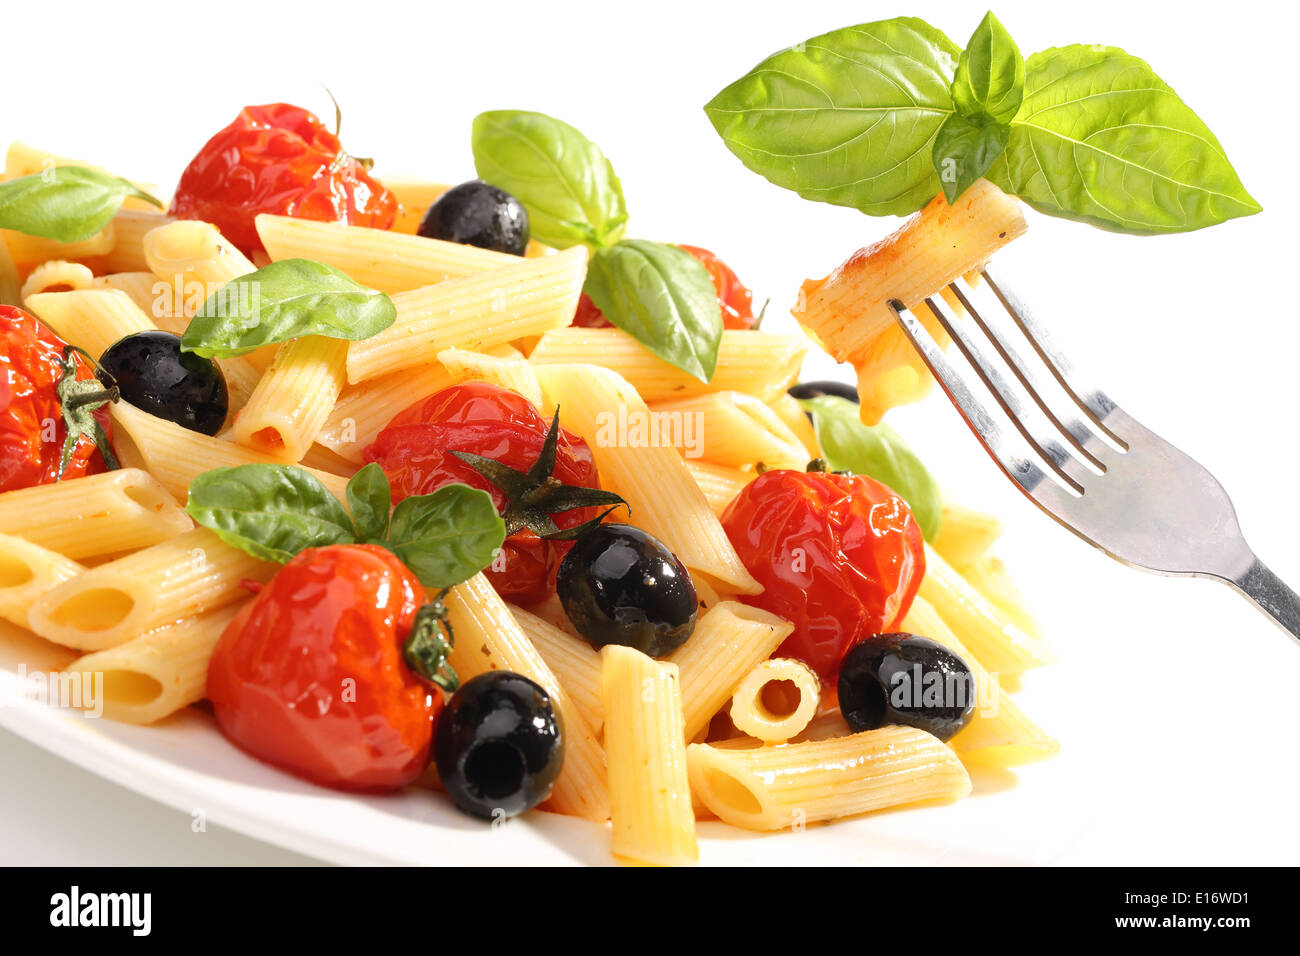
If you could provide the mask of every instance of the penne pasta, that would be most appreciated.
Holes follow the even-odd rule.
[[[190,530],[194,524],[159,481],[137,468],[122,469],[0,493],[0,533],[16,535],[75,560],[103,556],[153,545]],[[50,515],[57,515],[59,520],[51,521]]]
[[[740,491],[746,485],[756,477],[757,473],[729,466],[719,465],[699,460],[686,459],[685,464],[692,477],[705,496],[714,513],[720,517],[730,503]]]
[[[255,265],[211,224],[195,220],[179,220],[157,226],[142,237],[142,247],[146,265],[165,285],[165,312],[191,319],[209,298],[233,280],[256,271]],[[260,367],[268,364],[273,353],[273,349],[251,353]]]
[[[983,556],[1003,532],[1002,522],[995,516],[960,505],[945,501],[942,507],[939,529],[933,541],[934,548],[951,565],[956,567],[970,564]]]
[[[110,289],[83,289],[78,291],[46,292],[32,295],[25,300],[25,306],[66,340],[98,358],[112,345],[126,336],[155,328],[153,322],[124,292]]]
[[[763,661],[746,674],[733,693],[729,714],[732,722],[739,731],[767,743],[781,743],[803,732],[817,712],[820,701],[820,679],[802,662],[787,657]]]
[[[610,644],[601,650],[602,697],[606,714],[605,745],[607,753],[613,852],[620,857],[656,865],[689,865],[699,860],[687,767],[681,696],[676,665],[658,662],[633,648]]]
[[[103,674],[103,717],[127,723],[150,724],[204,698],[209,660],[225,629],[245,604],[234,604],[149,631],[115,647],[81,656],[66,668],[69,673]]]
[[[471,380],[485,381],[518,392],[540,409],[544,406],[542,391],[534,367],[522,358],[499,358],[485,353],[458,349],[449,349],[439,353],[438,360],[449,374],[454,383]]]
[[[746,674],[773,654],[794,628],[791,623],[768,612],[736,602],[724,601],[700,616],[693,635],[667,659],[678,666],[681,682],[686,740],[694,740],[724,706]]]
[[[594,733],[547,663],[519,626],[507,604],[501,599],[481,572],[468,581],[453,588],[446,602],[456,642],[449,661],[463,682],[490,670],[506,670],[528,677],[546,690],[564,723],[566,759],[547,804],[557,812],[602,822],[609,817],[605,756]]]
[[[1041,631],[1037,622],[1027,606],[1020,590],[1001,559],[991,554],[986,554],[976,560],[955,569],[972,586],[1010,619],[1015,626],[1036,639],[1042,639]]]
[[[647,402],[663,401],[718,391],[741,391],[767,401],[784,393],[797,377],[810,343],[806,337],[799,335],[734,330],[722,332],[716,372],[707,384],[654,355],[628,334],[617,329],[567,327],[545,332],[529,354],[529,361],[542,365],[593,364],[610,369],[628,381]]]
[[[102,255],[101,263],[104,269],[110,272],[138,272],[150,270],[144,247],[144,236],[154,229],[175,221],[160,209],[137,209],[124,206],[112,219],[114,245]]]
[[[94,282],[94,273],[83,264],[59,260],[51,260],[34,268],[22,285],[20,295],[24,301],[30,296],[45,292],[70,291],[91,288]]]
[[[234,422],[232,437],[240,444],[286,463],[297,462],[304,456],[324,425],[345,383],[348,344],[346,340],[312,335],[299,338],[283,344]]]
[[[279,566],[255,558],[222,542],[212,530],[197,528],[166,541],[92,568],[48,591],[34,602],[29,611],[29,625],[36,634],[64,646],[90,651],[114,647],[155,628],[229,605],[247,596],[245,581],[265,582]]]
[[[802,470],[809,461],[807,451],[796,434],[763,401],[742,392],[721,391],[673,401],[656,403],[650,406],[650,426],[665,437],[689,460],[696,458],[715,464],[734,467],[748,467],[761,464],[767,467]]]
[[[451,187],[447,184],[411,177],[385,177],[382,184],[390,190],[399,203],[398,215],[392,227],[393,232],[410,235],[415,235],[424,216],[430,206]]]
[[[86,570],[81,565],[63,555],[18,536],[10,534],[0,534],[0,617],[24,628],[29,628],[29,608],[40,596]]]
[[[787,392],[783,392],[766,402],[772,410],[799,440],[803,446],[809,461],[823,456],[812,423],[797,399]]]
[[[272,260],[303,258],[334,266],[362,285],[388,293],[406,292],[450,279],[476,275],[520,262],[520,257],[472,246],[385,230],[323,222],[293,217],[262,214],[255,218],[258,234]]]
[[[804,825],[908,804],[961,798],[971,791],[969,775],[954,751],[930,734],[908,727],[893,726],[824,740],[756,747],[727,747],[695,743],[686,748],[692,790],[702,803],[724,822],[749,830],[801,829]]]
[[[586,641],[567,632],[539,616],[517,607],[509,606],[512,614],[525,635],[532,643],[554,674],[593,733],[600,733],[604,722],[604,710],[601,694],[601,667],[599,654]]]
[[[12,230],[0,230],[0,237],[21,274],[28,272],[38,264],[52,260],[78,261],[95,259],[108,253],[116,242],[114,228],[111,223],[87,239],[68,242],[63,242],[25,234]]]
[[[317,442],[349,461],[361,464],[364,451],[396,414],[418,401],[453,385],[450,373],[439,363],[429,363],[344,387],[316,437]]]
[[[675,449],[661,445],[644,445],[619,439],[618,422],[647,419],[650,410],[626,381],[606,368],[581,365],[547,365],[536,368],[549,405],[560,408],[561,424],[583,437],[591,449],[603,486],[624,497],[637,524],[665,542],[687,568],[706,572],[744,593],[758,593],[762,589],[744,566],[709,505]]]
[[[453,279],[392,296],[398,314],[394,325],[374,336],[351,344],[348,356],[348,380],[353,384],[386,373],[434,361],[441,350],[458,347],[479,350],[568,325],[574,316],[586,269],[587,251],[579,245],[554,256],[522,260],[480,275]]]

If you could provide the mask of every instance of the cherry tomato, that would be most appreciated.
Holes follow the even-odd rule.
[[[215,224],[226,238],[248,255],[263,249],[253,221],[259,212],[384,229],[391,227],[399,207],[394,197],[343,149],[339,141],[315,115],[299,107],[280,103],[245,107],[231,124],[212,137],[185,169],[172,202],[171,215],[185,219],[199,219]]]
[[[0,305],[0,492],[55,482],[68,427],[56,389],[64,373],[66,343],[36,318],[16,307]],[[106,465],[92,435],[79,434],[62,477],[75,477],[105,471]],[[94,381],[94,371],[76,352],[68,354],[76,366],[77,381]],[[112,434],[108,408],[100,408],[92,414],[107,434]]]
[[[906,502],[887,487],[867,477],[774,469],[761,475],[744,488],[724,511],[721,523],[750,573],[764,586],[764,592],[744,600],[793,622],[796,628],[777,653],[802,660],[828,682],[833,678],[846,652],[872,635],[893,631],[909,609],[924,573],[923,535]]]
[[[752,310],[752,292],[739,281],[735,273],[715,254],[703,248],[686,245],[678,245],[682,249],[691,254],[705,266],[709,273],[717,293],[722,313],[724,329],[743,330],[752,328],[757,320]],[[588,296],[584,293],[580,297],[575,316],[571,324],[575,326],[597,328],[611,326],[609,322]]]
[[[434,722],[442,706],[442,694],[419,679],[404,662],[403,646],[425,598],[420,582],[393,553],[375,545],[339,545],[305,550],[286,563],[230,623],[219,640],[209,664],[207,688],[219,728],[232,741],[257,758],[320,784],[351,790],[392,790],[420,777],[428,762]]]
[[[430,493],[449,483],[461,482],[488,492],[503,515],[509,503],[506,494],[450,451],[461,451],[486,457],[521,471],[528,471],[541,452],[549,425],[531,402],[514,391],[484,382],[466,382],[451,387],[414,404],[393,418],[364,453],[366,462],[378,462],[389,479],[394,503],[410,495]],[[554,593],[558,564],[573,542],[545,540],[525,528],[507,537],[500,556],[484,571],[504,598],[525,605],[536,604]],[[560,428],[553,478],[568,486],[598,487],[598,475],[588,446],[579,436]],[[570,529],[599,513],[588,507],[552,515],[557,527]]]

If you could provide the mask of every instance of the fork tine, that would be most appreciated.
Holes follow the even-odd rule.
[[[1061,442],[1061,434],[1042,412],[1035,403],[1025,401],[987,354],[987,347],[977,342],[970,325],[960,320],[955,311],[938,295],[926,300],[926,304],[951,337],[972,368],[1021,434],[1041,459],[1075,490],[1082,493],[1086,476],[1084,467]]]
[[[959,278],[949,286],[965,308],[1042,412],[1088,462],[1104,473],[1106,466],[1102,456],[1111,448],[1084,422],[1082,412],[1076,407],[1072,395],[1059,414],[1047,397],[1055,395],[1055,375],[1049,377],[1043,361],[1036,358],[1028,361],[1022,352],[1024,337],[1011,320],[1005,304],[985,282],[976,287]]]
[[[1066,512],[1074,496],[1054,480],[1029,457],[1016,448],[1017,443],[1027,449],[1027,444],[1022,440],[1013,440],[989,413],[986,407],[975,396],[972,385],[979,379],[972,375],[969,380],[958,371],[919,320],[900,303],[892,302],[891,307],[901,328],[916,348],[944,390],[990,455],[999,466],[1017,486],[1046,510],[1059,517]]]
[[[1097,426],[1124,449],[1128,448],[1128,443],[1108,426],[1107,419],[1114,420],[1122,411],[1101,389],[1094,386],[1083,377],[1056,344],[1051,334],[1006,284],[986,266],[981,272],[985,280],[1037,352],[1069,395]]]

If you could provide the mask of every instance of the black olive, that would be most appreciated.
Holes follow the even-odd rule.
[[[626,524],[602,524],[581,537],[561,562],[557,577],[557,592],[572,624],[595,648],[614,643],[633,647],[652,657],[663,656],[683,644],[693,632],[698,612],[698,598],[687,569],[662,542],[640,529]]]
[[[838,381],[827,380],[795,384],[788,389],[788,394],[797,399],[809,399],[828,395],[843,398],[855,403],[859,403],[859,396],[855,385]]]
[[[530,679],[509,671],[488,671],[469,680],[451,697],[438,720],[434,741],[434,755],[440,780],[459,808],[468,814],[495,820],[521,814],[546,799],[562,767],[564,753],[562,720],[545,690]]]
[[[976,688],[973,673],[962,659],[944,646],[927,638],[900,633],[875,636],[855,646],[842,661],[838,684],[839,703],[842,715],[854,732],[877,728],[889,724],[901,724],[927,731],[942,740],[948,740],[969,722],[976,704]]]
[[[454,187],[438,198],[425,213],[418,230],[420,236],[476,246],[499,252],[523,255],[529,240],[529,221],[526,209],[516,198],[503,190],[479,180],[473,180]]]
[[[180,336],[164,331],[147,331],[129,335],[110,346],[99,359],[102,369],[117,385],[124,401],[144,411],[206,435],[215,435],[225,422],[228,409],[227,387],[223,374],[212,360],[180,350]]]

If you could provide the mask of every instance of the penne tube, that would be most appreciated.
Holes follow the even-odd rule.
[[[600,822],[609,818],[608,789],[604,751],[573,700],[516,621],[508,605],[502,600],[481,572],[453,589],[446,603],[456,642],[449,662],[463,682],[491,670],[506,670],[528,677],[546,690],[563,721],[565,738],[565,763],[545,806],[558,812]]]
[[[258,234],[272,260],[303,258],[334,266],[362,285],[387,293],[405,292],[451,279],[475,275],[520,262],[520,257],[473,246],[384,230],[290,217],[263,214],[255,217]]]
[[[682,692],[686,740],[692,740],[707,727],[710,721],[724,706],[746,674],[773,654],[794,628],[791,623],[768,612],[739,603],[726,601],[718,604],[701,616],[691,637],[666,659],[679,667]]]
[[[97,557],[150,546],[190,530],[194,524],[159,481],[138,468],[122,469],[0,493],[0,533],[16,535],[73,559]]]
[[[803,732],[817,712],[820,701],[820,679],[802,662],[787,658],[765,660],[753,668],[741,681],[732,695],[730,718],[739,731],[766,743],[781,743]]]
[[[930,603],[918,595],[901,625],[900,630],[929,638],[942,644],[962,658],[971,669],[976,683],[977,705],[970,722],[948,742],[965,762],[1007,767],[1020,765],[1051,757],[1059,751],[1059,743],[1029,719],[1000,684],[998,675],[985,670]]]
[[[204,435],[141,411],[123,401],[111,405],[114,422],[119,429],[118,438],[125,434],[146,470],[179,502],[186,503],[190,484],[198,475],[215,468],[232,467],[247,464],[283,464],[277,459],[230,441]],[[341,476],[310,468],[304,468],[316,477],[341,501],[346,501],[346,479]]]
[[[458,347],[479,350],[568,325],[573,319],[586,270],[587,250],[578,245],[554,256],[528,259],[475,276],[453,279],[392,296],[398,314],[394,324],[379,334],[351,344],[348,356],[348,380],[353,384],[389,372],[434,361],[441,350]]]
[[[29,608],[40,596],[85,571],[81,565],[67,557],[16,535],[0,534],[0,617],[23,628],[29,628]]]
[[[633,648],[610,644],[600,651],[603,702],[606,715],[605,746],[607,754],[613,854],[627,859],[657,865],[690,865],[699,861],[683,730],[682,701],[676,665],[656,661]]]
[[[803,469],[809,462],[807,451],[798,437],[768,406],[755,397],[736,391],[720,391],[703,395],[650,405],[650,425],[661,440],[667,440],[689,460],[698,458],[715,464],[734,467],[762,465],[771,468]]]
[[[52,260],[80,261],[94,259],[108,253],[115,243],[114,227],[111,223],[88,238],[70,242],[63,242],[25,234],[12,230],[0,230],[0,236],[21,273],[41,263]]]
[[[978,560],[955,568],[961,576],[1011,620],[1013,624],[1034,638],[1041,639],[1042,635],[1038,623],[1030,611],[1020,590],[1002,560],[994,555],[986,554]]]
[[[485,381],[518,392],[540,409],[544,404],[542,392],[534,366],[522,358],[500,358],[484,353],[459,349],[449,349],[439,353],[438,358],[451,377],[453,383],[471,380]]]
[[[972,791],[967,771],[952,749],[928,733],[908,727],[892,726],[825,740],[757,747],[693,744],[686,748],[691,786],[698,799],[724,822],[744,829],[772,831],[904,805],[964,797]]]
[[[384,178],[383,184],[397,199],[399,206],[398,215],[392,227],[393,232],[409,235],[415,235],[424,216],[430,206],[451,187],[447,184],[414,177],[396,176]]]
[[[599,733],[604,723],[604,710],[601,695],[601,666],[598,652],[582,638],[577,637],[539,616],[512,605],[510,609],[521,629],[554,673],[559,683],[567,692],[593,733]]]
[[[1013,675],[1051,662],[1054,656],[1044,642],[1026,633],[1014,624],[1005,614],[973,587],[944,560],[928,543],[925,548],[926,569],[918,593],[929,602],[985,669],[1000,674]]]
[[[231,437],[238,443],[286,463],[297,462],[303,457],[324,425],[345,383],[348,344],[346,340],[313,335],[295,339],[281,345],[272,364],[262,376],[250,397],[235,419]]]
[[[126,336],[155,328],[154,323],[125,292],[108,289],[85,289],[74,291],[40,293],[27,297],[25,306],[66,340],[98,358],[112,345]]]
[[[103,676],[102,695],[103,716],[111,720],[135,724],[150,724],[204,698],[210,658],[223,633],[245,603],[231,605],[152,630],[110,649],[98,651],[80,657],[66,668],[67,672]]]
[[[174,220],[161,210],[152,208],[146,210],[124,207],[112,219],[114,244],[102,257],[101,261],[104,268],[110,272],[138,272],[150,270],[144,247],[144,238],[147,233]]]
[[[1002,522],[996,516],[945,501],[942,507],[939,529],[933,541],[934,548],[950,565],[957,567],[970,564],[983,556],[1000,536],[1003,530]]]
[[[396,414],[415,403],[452,385],[451,376],[439,362],[406,369],[343,388],[334,406],[316,437],[317,442],[344,458],[357,464],[362,464],[364,451]]]
[[[559,407],[562,424],[582,437],[590,447],[604,487],[621,495],[628,503],[632,521],[666,543],[687,568],[708,573],[744,593],[760,593],[761,587],[744,566],[718,520],[675,449],[659,444],[643,444],[620,435],[620,422],[645,421],[650,410],[626,381],[608,369],[587,365],[545,365],[536,368],[549,407]]]
[[[93,272],[83,264],[59,260],[51,260],[36,267],[28,276],[21,288],[21,297],[24,301],[30,296],[45,292],[71,291],[91,288],[94,282]]]
[[[94,278],[90,287],[98,289],[115,289],[126,293],[143,313],[150,317],[158,327],[176,334],[183,334],[187,323],[183,315],[178,317],[164,310],[168,299],[163,293],[167,285],[150,271],[134,271],[113,273]]]
[[[178,220],[157,226],[142,237],[142,248],[147,268],[167,284],[169,301],[166,311],[189,319],[198,311],[206,300],[233,280],[256,271],[255,264],[220,234],[216,226],[196,220]]]
[[[783,392],[774,398],[768,400],[767,404],[803,445],[809,461],[823,456],[812,423],[797,399],[787,392]]]
[[[243,583],[268,581],[279,565],[260,560],[227,545],[207,528],[197,528],[163,542],[92,568],[50,590],[34,602],[28,613],[32,631],[58,644],[89,651],[114,647],[153,629],[232,604],[249,595]]]
[[[756,472],[697,460],[687,459],[685,464],[692,477],[705,496],[714,513],[720,517],[730,503],[745,486],[757,476]]]
[[[529,354],[529,360],[536,364],[593,364],[608,368],[627,380],[648,403],[726,390],[741,391],[767,401],[784,393],[797,377],[810,343],[804,335],[732,330],[722,332],[716,372],[707,384],[654,355],[628,334],[617,329],[566,327],[545,332]]]

